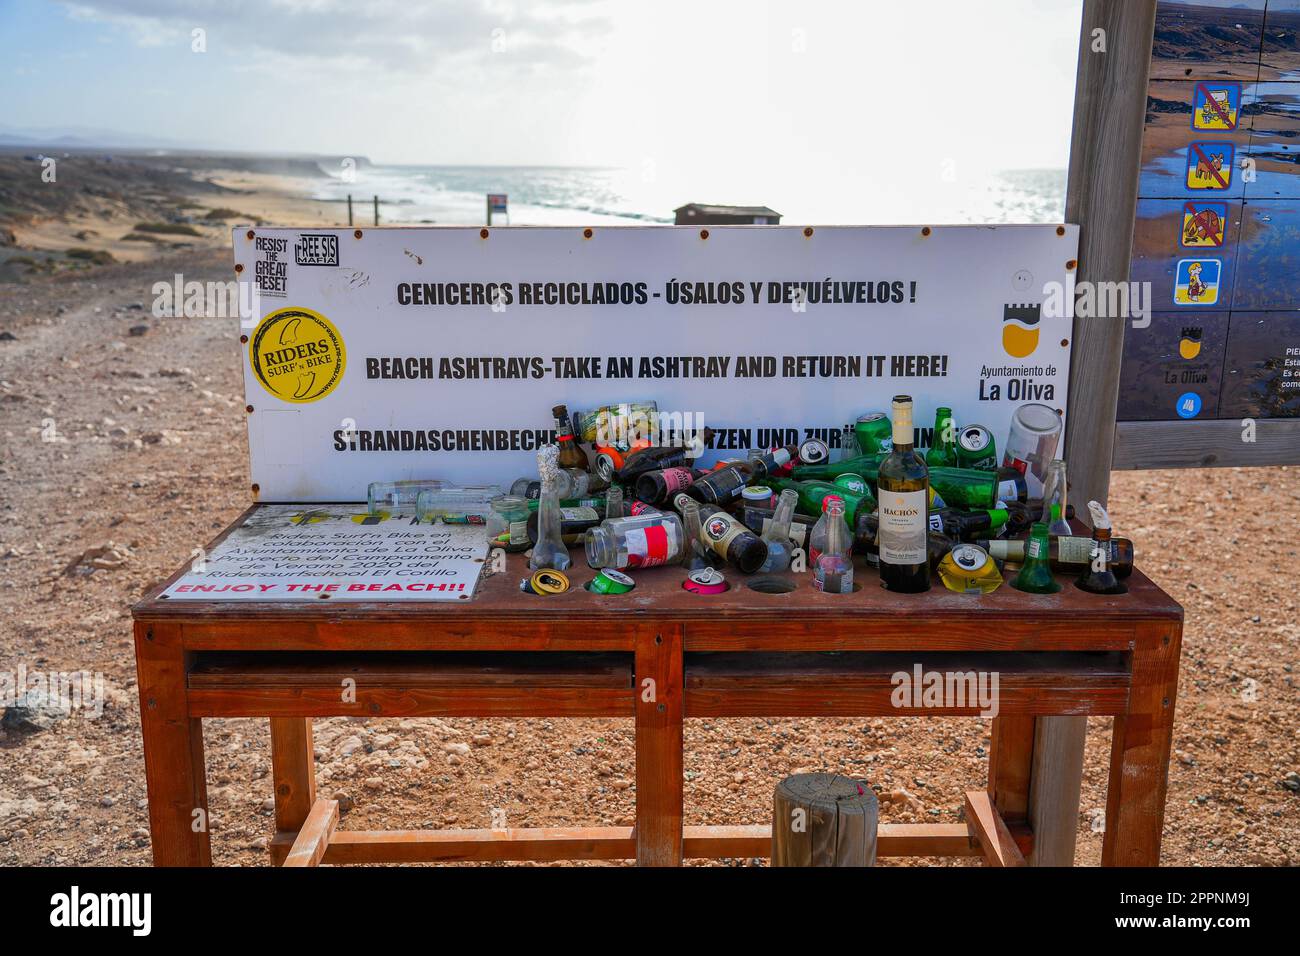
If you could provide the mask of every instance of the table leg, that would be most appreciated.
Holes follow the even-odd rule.
[[[682,632],[681,626],[665,625],[660,627],[640,629],[635,641],[636,801],[635,837],[638,866],[679,866],[682,859],[683,791],[683,681]]]
[[[304,825],[312,809],[315,798],[315,789],[312,720],[308,718],[270,718],[271,738],[272,774],[275,804],[275,820],[277,833],[297,833]],[[278,843],[272,843],[272,860],[279,866],[289,849]]]
[[[1139,625],[1132,657],[1132,682],[1128,715],[1115,717],[1102,855],[1103,866],[1155,866],[1159,863],[1182,632],[1181,621]]]
[[[211,866],[207,799],[201,721],[188,715],[185,657],[179,625],[138,622],[134,625],[139,695],[153,857],[156,866]]]
[[[1035,728],[1035,719],[1031,716],[995,717],[992,722],[988,791],[1002,818],[1008,821],[1022,821],[1027,818]]]

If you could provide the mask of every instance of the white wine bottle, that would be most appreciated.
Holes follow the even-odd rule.
[[[892,399],[892,451],[880,464],[878,486],[878,537],[879,569],[883,587],[891,591],[905,593],[925,592],[930,589],[930,568],[927,551],[929,476],[927,465],[914,449],[913,404],[911,396],[899,395]]]

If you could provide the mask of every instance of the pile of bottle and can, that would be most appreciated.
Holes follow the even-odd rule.
[[[580,548],[596,575],[585,587],[596,594],[621,594],[634,590],[637,576],[657,568],[678,568],[687,591],[708,596],[729,590],[729,577],[774,575],[834,595],[850,595],[874,575],[886,590],[903,593],[927,592],[935,578],[949,591],[989,594],[1004,584],[1031,594],[1055,593],[1066,583],[1095,594],[1123,594],[1133,566],[1133,542],[1113,535],[1109,516],[1098,502],[1087,503],[1092,534],[1078,534],[1072,527],[1065,462],[1057,455],[1063,425],[1056,409],[1032,403],[1017,408],[1000,458],[993,432],[980,424],[957,425],[951,408],[938,408],[928,451],[916,451],[911,396],[894,396],[889,412],[867,412],[845,428],[835,451],[820,439],[750,451],[746,459],[724,459],[708,469],[696,465],[712,435],[707,428],[693,440],[656,444],[638,435],[661,432],[624,428],[629,417],[653,423],[654,403],[609,406],[571,416],[563,404],[552,409],[557,441],[538,450],[538,475],[518,478],[508,490],[496,485],[454,486],[436,479],[373,483],[369,495],[370,512],[413,510],[419,520],[485,525],[491,547],[527,555],[530,573],[519,585],[527,594],[546,595],[568,591],[572,551]]]

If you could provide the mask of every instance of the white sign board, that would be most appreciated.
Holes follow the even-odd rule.
[[[163,591],[162,596],[173,600],[349,601],[460,600],[472,597],[489,550],[484,526],[418,523],[410,516],[370,516],[345,507],[310,510],[283,504],[260,507],[208,554],[196,557],[189,571]]]
[[[803,227],[415,228],[235,231],[233,252],[241,280],[257,288],[257,304],[243,331],[252,480],[265,502],[364,501],[369,481],[435,477],[462,483],[503,483],[536,472],[536,448],[554,435],[550,407],[564,402],[572,413],[623,402],[649,402],[716,431],[705,462],[817,436],[837,447],[842,427],[868,411],[887,410],[893,394],[912,394],[923,448],[937,405],[952,406],[958,426],[979,423],[991,428],[1001,451],[1014,408],[1031,401],[1066,410],[1071,324],[1062,303],[1078,245],[1076,226]]]

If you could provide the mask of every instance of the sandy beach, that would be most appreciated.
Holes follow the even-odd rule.
[[[149,864],[150,854],[129,604],[224,528],[250,503],[237,318],[154,318],[151,285],[171,277],[223,281],[229,277],[229,228],[239,222],[314,225],[347,222],[345,209],[304,197],[293,174],[218,162],[209,166],[86,157],[59,163],[60,182],[81,185],[40,206],[39,164],[11,152],[0,160],[0,401],[4,498],[0,523],[0,660],[35,671],[96,671],[107,680],[104,713],[0,726],[0,864]],[[1120,533],[1134,538],[1144,570],[1186,607],[1187,617],[1164,837],[1164,863],[1199,865],[1297,865],[1300,861],[1300,712],[1295,543],[1280,532],[1300,522],[1300,474],[1295,467],[1118,473],[1110,507]],[[334,718],[315,721],[319,789],[341,801],[348,829],[488,827],[502,807],[510,826],[631,823],[635,791],[631,720],[365,720]],[[878,785],[886,822],[957,822],[963,790],[983,786],[989,741],[987,720],[740,720],[688,721],[686,815],[689,824],[762,823],[770,818],[772,787],[785,775],[818,768],[860,775]],[[215,863],[262,866],[273,826],[267,722],[213,719],[205,724]],[[1111,720],[1091,720],[1076,861],[1099,863]]]
[[[228,246],[231,227],[241,223],[314,226],[347,224],[346,204],[311,199],[308,189],[312,175],[325,176],[309,160],[295,166],[230,157],[169,157],[84,152],[54,155],[53,181],[46,181],[46,166],[36,152],[0,149],[0,281],[75,271],[94,265],[152,262],[178,251]],[[286,165],[294,174],[263,169]]]

